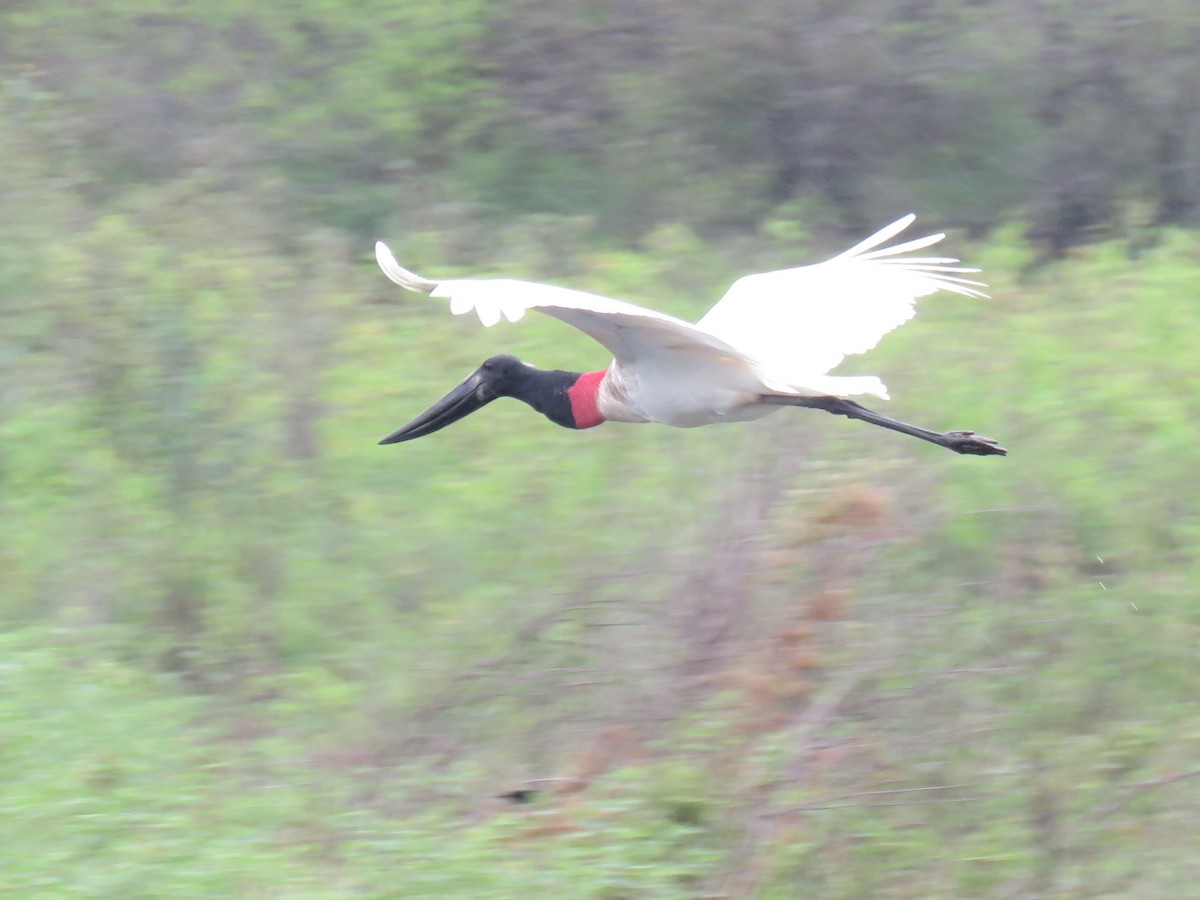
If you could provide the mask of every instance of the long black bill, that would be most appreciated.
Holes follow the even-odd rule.
[[[435,432],[457,421],[478,410],[498,396],[488,386],[482,370],[476,370],[435,404],[410,422],[390,434],[378,443],[382,445],[398,443],[421,437]]]

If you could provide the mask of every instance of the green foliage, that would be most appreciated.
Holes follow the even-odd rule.
[[[743,67],[741,18],[702,3],[679,14],[680,33],[715,40],[718,58],[646,54],[642,29],[614,30],[604,9],[562,21],[547,4],[368,7],[349,17],[327,2],[256,12],[186,3],[152,13],[133,0],[112,6],[13,6],[0,39],[26,66],[0,88],[0,644],[0,888],[26,896],[583,896],[856,896],[1187,895],[1197,878],[1194,856],[1197,537],[1193,381],[1200,265],[1192,231],[1139,228],[1047,263],[1017,222],[953,250],[988,270],[993,302],[930,297],[920,318],[848,368],[885,375],[900,419],[992,433],[1013,451],[1007,460],[961,459],[816,413],[698,432],[613,427],[575,435],[502,403],[427,442],[381,449],[373,443],[500,347],[548,367],[602,367],[602,351],[552,320],[488,332],[383,283],[355,231],[378,226],[418,271],[545,277],[696,317],[735,274],[806,261],[819,234],[911,195],[986,225],[993,202],[1029,176],[987,149],[1014,134],[1020,160],[1043,150],[1044,124],[985,75],[892,98],[894,111],[925,109],[930,97],[987,95],[964,136],[931,112],[944,147],[927,162],[919,140],[889,119],[898,154],[864,195],[847,174],[824,170],[845,196],[778,188],[795,154],[754,155],[774,126],[820,108],[819,96],[790,94],[785,62],[804,62],[822,93],[847,84],[858,64],[814,34],[784,47],[767,5],[746,18],[757,67]],[[524,20],[546,24],[528,38],[553,63],[593,38],[623,53],[620,79],[573,85],[595,116],[521,128],[550,93],[502,91],[530,60],[497,44]],[[944,47],[959,23],[990,14],[976,6],[931,32],[856,3],[888,47]],[[800,129],[806,151],[872,132],[869,104],[833,131]],[[542,792],[530,806],[506,806],[496,795],[526,783]],[[860,100],[888,78],[882,57],[865,66]],[[994,49],[1013,68],[1028,57],[1025,45]],[[978,193],[958,169],[993,172]],[[716,242],[713,224],[746,229]]]
[[[3,890],[14,895],[77,897],[232,894],[253,890],[265,870],[287,871],[287,850],[263,838],[288,819],[287,804],[261,786],[241,791],[212,732],[200,722],[201,703],[179,695],[170,681],[114,660],[106,639],[30,630],[4,635],[0,725]]]
[[[682,898],[715,854],[692,823],[680,823],[655,803],[630,800],[647,789],[646,778],[626,779],[575,813],[575,825],[541,829],[545,814],[501,815],[464,829],[445,801],[390,821],[355,805],[353,781],[337,771],[323,771],[292,755],[301,748],[264,740],[254,747],[214,726],[209,703],[180,695],[171,681],[110,657],[122,638],[119,632],[61,633],[30,629],[3,635],[4,668],[0,673],[0,803],[4,891],[15,894],[70,897],[255,895],[284,891],[295,897],[330,897],[382,892],[394,897],[424,897],[449,894],[499,898],[530,890],[551,890],[558,896],[609,897],[629,894]],[[405,792],[420,790],[418,782],[404,780]]]
[[[5,13],[6,59],[87,111],[70,124],[99,177],[116,186],[203,170],[238,179],[248,164],[264,175],[274,170],[285,174],[292,192],[291,202],[319,221],[345,226],[372,224],[387,210],[379,184],[394,180],[417,160],[437,163],[486,127],[492,106],[473,55],[493,13],[479,0],[455,0],[441,4],[370,2],[345,10],[326,0],[249,11],[237,4],[182,2],[169,7],[132,0],[95,6],[56,3]]]
[[[426,221],[432,207],[466,205],[495,223],[525,212],[592,216],[597,230],[628,241],[666,222],[727,234],[751,230],[780,205],[797,201],[827,205],[856,232],[904,207],[919,207],[976,229],[1000,224],[1013,214],[1031,215],[1037,238],[1058,253],[1112,228],[1130,206],[1143,206],[1158,223],[1194,224],[1200,204],[1195,141],[1198,77],[1192,46],[1196,15],[1189,3],[1097,2],[1084,17],[1053,4],[947,2],[808,4],[763,0],[744,6],[694,1],[684,11],[648,0],[636,4],[550,0],[345,3],[317,0],[248,9],[243,4],[126,0],[101,4],[9,4],[0,16],[0,47],[6,67],[40,88],[59,92],[74,106],[65,131],[80,148],[98,194],[205,170],[244,187],[269,175],[286,187],[287,203],[309,223],[346,229],[366,238],[394,220],[407,229]]]

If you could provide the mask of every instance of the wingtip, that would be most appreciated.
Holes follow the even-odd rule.
[[[436,282],[430,281],[399,265],[393,254],[385,243],[378,240],[375,244],[375,255],[378,266],[388,279],[406,289],[411,291],[423,293],[431,293],[436,286]]]
[[[879,230],[849,249],[838,255],[835,259],[841,259],[867,256],[869,251],[873,251],[905,230],[916,220],[916,213],[911,212]],[[900,246],[907,247],[927,239],[918,239],[918,241],[910,241]],[[931,243],[936,242],[935,238]],[[888,253],[892,252],[889,248]]]

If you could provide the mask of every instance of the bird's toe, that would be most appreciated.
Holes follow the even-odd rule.
[[[944,434],[949,440],[948,447],[961,454],[974,455],[997,455],[1006,456],[1008,451],[994,440],[971,431],[955,431]]]

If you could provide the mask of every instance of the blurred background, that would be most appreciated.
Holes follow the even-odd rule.
[[[1200,877],[1194,830],[1200,798],[1200,499],[1197,492],[1200,337],[1200,12],[1191,0],[855,0],[848,2],[601,0],[195,2],[15,0],[0,15],[0,893],[34,897],[585,897],[589,898],[1191,896]],[[947,251],[985,269],[993,300],[929,297],[918,319],[839,371],[880,374],[893,390],[888,414],[933,428],[974,428],[1009,447],[1008,459],[966,457],[818,412],[791,410],[751,425],[690,431],[620,426],[573,434],[510,402],[412,445],[375,446],[489,355],[506,350],[547,368],[602,369],[604,350],[552,319],[487,330],[386,283],[370,254],[379,238],[419,273],[547,279],[698,318],[737,275],[820,260],[912,210],[918,234],[947,229]]]

